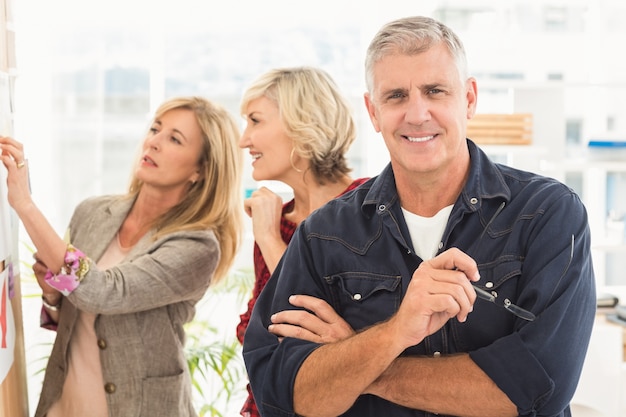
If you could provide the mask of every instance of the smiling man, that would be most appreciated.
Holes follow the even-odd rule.
[[[435,414],[461,416],[570,416],[569,403],[575,391],[589,341],[595,310],[595,288],[586,211],[578,196],[558,181],[493,163],[466,135],[466,123],[475,113],[478,92],[476,80],[468,76],[464,46],[448,27],[430,18],[412,17],[389,22],[376,34],[367,51],[365,103],[375,130],[381,134],[390,153],[390,163],[379,175],[353,191],[327,204],[303,221],[255,307],[244,342],[244,355],[254,396],[263,416],[430,416]],[[487,291],[491,302],[476,298],[479,290]]]

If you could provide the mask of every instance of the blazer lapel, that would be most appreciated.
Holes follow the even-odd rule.
[[[103,254],[112,240],[115,236],[133,204],[135,199],[122,198],[115,199],[88,214],[90,216],[87,227],[80,227],[72,237],[72,243],[77,247],[84,251],[93,260],[97,262]],[[87,219],[82,219],[83,223]]]

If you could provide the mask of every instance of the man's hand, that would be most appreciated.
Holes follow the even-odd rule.
[[[413,275],[404,298],[397,313],[389,320],[397,330],[397,334],[405,348],[421,342],[424,338],[440,329],[450,318],[456,317],[459,321],[464,322],[471,311],[476,298],[476,294],[470,282],[480,280],[477,265],[473,259],[458,249],[452,248],[432,259],[422,262]]]
[[[304,308],[306,310],[285,310],[274,314],[271,318],[273,324],[269,326],[269,331],[274,334],[280,337],[291,337],[323,344],[330,343],[345,339],[351,336],[355,333],[349,324],[340,316],[335,311],[328,303],[321,299],[306,295],[292,295],[289,299],[290,303],[295,306]]]

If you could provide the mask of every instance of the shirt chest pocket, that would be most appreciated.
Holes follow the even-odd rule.
[[[335,308],[354,329],[358,330],[387,319],[396,312],[402,299],[400,275],[388,275],[365,272],[346,272],[329,276],[325,279],[331,290],[333,304]]]
[[[522,262],[516,257],[504,257],[490,263],[479,265],[479,270],[481,277],[480,281],[476,283],[477,286],[489,292],[491,292],[499,298],[509,297],[512,301],[516,299],[518,282],[521,275]]]
[[[507,301],[517,305],[520,301],[518,292],[519,282],[521,275],[522,262],[518,258],[506,257],[487,264],[479,264],[481,279],[475,285],[496,297],[494,302],[487,301],[482,299],[477,299],[472,312],[465,323],[461,324],[454,320],[450,322],[454,329],[452,333],[456,351],[468,351],[483,347],[493,342],[494,338],[502,337],[511,333],[515,327],[516,316],[503,307]],[[485,323],[490,324],[485,327]]]

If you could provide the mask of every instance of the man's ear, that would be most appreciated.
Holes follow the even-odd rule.
[[[376,113],[376,109],[375,105],[372,100],[369,92],[364,93],[364,100],[367,111],[374,128],[377,133],[380,133],[380,127]]]
[[[467,111],[467,120],[472,119],[476,112],[477,102],[477,83],[475,78],[471,77],[466,81],[466,89]]]

